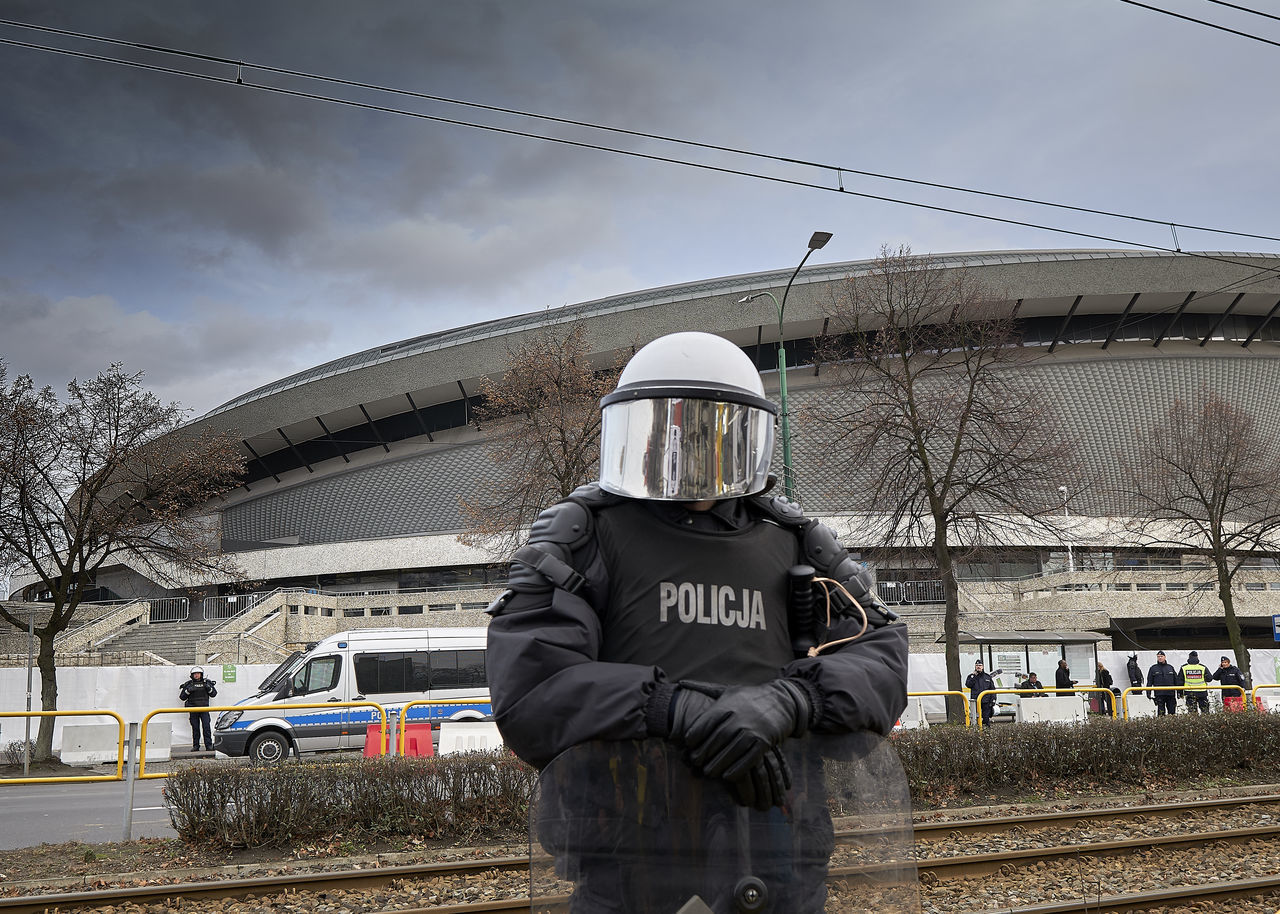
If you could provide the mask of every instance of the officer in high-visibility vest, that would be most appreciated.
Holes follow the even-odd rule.
[[[1207,667],[1199,662],[1198,653],[1193,650],[1188,655],[1187,661],[1180,669],[1178,675],[1178,684],[1183,687],[1188,713],[1209,713],[1209,707],[1207,686],[1211,674]]]

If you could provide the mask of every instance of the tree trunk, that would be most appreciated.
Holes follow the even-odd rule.
[[[1248,649],[1244,646],[1240,625],[1234,609],[1231,577],[1225,559],[1215,559],[1218,579],[1218,592],[1223,607],[1226,626],[1230,645],[1239,667],[1249,685],[1253,685]]]
[[[54,640],[56,636],[47,629],[38,632],[39,646],[37,657],[37,665],[40,671],[41,687],[41,709],[47,711],[57,710],[57,682],[54,655]],[[52,758],[52,747],[55,717],[40,717],[34,760],[46,760]]]
[[[939,527],[935,531],[934,551],[944,591],[945,606],[944,625],[945,654],[948,690],[962,691],[962,675],[960,665],[959,634],[959,592],[946,534],[945,527]],[[963,723],[965,716],[962,700],[954,696],[947,696],[948,722]]]

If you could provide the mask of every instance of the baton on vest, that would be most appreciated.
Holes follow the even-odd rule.
[[[814,633],[813,598],[813,581],[816,573],[814,567],[807,565],[796,565],[788,570],[788,612],[791,636],[791,647],[796,657],[806,657],[810,649],[816,647],[817,641]]]

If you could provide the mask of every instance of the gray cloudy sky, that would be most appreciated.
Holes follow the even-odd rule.
[[[917,252],[1109,246],[1061,235],[560,145],[0,44],[0,354],[10,369],[56,386],[117,361],[145,372],[152,388],[198,413],[273,379],[358,349],[461,324],[678,282],[794,265],[814,228],[836,233],[813,263],[868,258],[883,244],[910,244]],[[510,0],[334,2],[330,0],[0,0],[0,18],[814,161],[1239,231],[1277,235],[1278,49],[1110,0],[893,0],[768,0]],[[837,186],[833,174],[250,71],[245,80]],[[1161,245],[1172,241],[1168,229],[949,194],[845,175],[845,187]],[[227,76],[228,68],[1,25],[0,37]],[[1197,0],[1156,0],[1168,8],[1280,40],[1280,24]],[[1276,251],[1277,243],[1182,231],[1183,249]]]

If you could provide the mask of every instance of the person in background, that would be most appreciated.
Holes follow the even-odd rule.
[[[1095,686],[1106,689],[1107,693],[1100,696],[1101,700],[1100,709],[1108,715],[1113,714],[1112,705],[1113,695],[1111,691],[1113,684],[1113,677],[1100,660],[1096,662]]]
[[[1028,690],[1043,690],[1043,684],[1039,681],[1036,672],[1031,672],[1026,681],[1022,684],[1021,688]],[[1023,698],[1039,697],[1043,697],[1043,694],[1022,695]]]
[[[1167,663],[1165,651],[1158,651],[1157,656],[1157,662],[1149,668],[1146,681],[1146,687],[1175,686],[1179,684],[1177,670]],[[1154,700],[1157,710],[1157,715],[1176,714],[1176,698],[1179,693],[1165,689],[1160,690],[1148,692],[1148,696]]]
[[[202,667],[192,667],[188,680],[180,686],[180,699],[184,702],[184,706],[195,709],[208,708],[210,704],[210,699],[217,696],[216,680],[205,680]],[[192,734],[192,751],[200,751],[200,736],[203,731],[204,746],[207,751],[213,751],[213,745],[210,721],[210,713],[206,710],[192,710],[189,715]]]
[[[1127,673],[1131,687],[1139,687],[1143,685],[1143,675],[1138,662],[1138,655],[1135,653],[1130,655],[1127,661]]]
[[[964,686],[970,690],[970,697],[975,706],[975,712],[980,712],[983,728],[990,725],[994,713],[995,695],[987,695],[982,699],[980,710],[978,706],[978,697],[982,692],[996,688],[993,677],[984,670],[984,665],[982,661],[977,661],[973,672],[967,678]]]
[[[1079,681],[1070,679],[1070,669],[1065,659],[1059,659],[1055,680],[1055,687],[1060,690],[1069,690],[1067,691],[1061,691],[1055,694],[1064,695],[1074,694],[1071,690]]]
[[[1245,677],[1241,670],[1233,664],[1227,656],[1221,656],[1219,668],[1213,672],[1212,680],[1226,686],[1238,686],[1244,689],[1248,689]],[[1231,690],[1224,690],[1222,695],[1224,709],[1231,711],[1242,711],[1244,706],[1244,696]]]
[[[1209,713],[1208,691],[1207,687],[1210,677],[1210,672],[1207,667],[1199,662],[1198,653],[1194,650],[1189,652],[1187,662],[1178,670],[1177,684],[1185,687],[1184,694],[1188,713]]]

